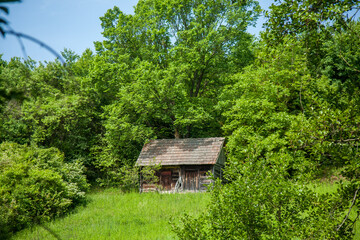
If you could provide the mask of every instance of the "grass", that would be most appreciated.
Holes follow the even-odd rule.
[[[89,203],[85,206],[79,207],[69,215],[46,224],[45,228],[41,226],[26,229],[16,234],[12,239],[27,239],[31,240],[40,239],[56,239],[55,234],[60,239],[94,239],[98,240],[105,239],[177,239],[171,228],[169,221],[172,217],[176,223],[183,213],[195,216],[201,213],[205,208],[210,199],[210,194],[204,193],[168,194],[146,193],[143,194],[135,193],[122,194],[118,189],[108,189],[104,190],[99,190],[88,194]],[[336,192],[338,185],[333,181],[316,181],[309,186],[320,194]],[[360,239],[360,224],[358,221],[355,226],[355,234],[354,239]],[[356,210],[355,207],[349,217],[354,219]],[[54,234],[49,233],[53,231]]]
[[[75,211],[67,216],[46,224],[45,228],[47,228],[61,239],[85,239],[89,240],[114,239],[176,239],[175,234],[171,231],[170,218],[173,217],[175,221],[179,221],[180,216],[184,213],[191,215],[197,215],[202,212],[209,201],[209,194],[203,193],[169,194],[145,193],[144,194],[134,193],[122,194],[119,190],[113,189],[108,189],[88,194],[89,202],[85,207],[78,207]],[[12,239],[57,239],[40,225],[32,228],[26,229],[16,234]]]
[[[338,185],[336,182],[331,182],[326,181],[322,182],[317,182],[310,185],[309,184],[310,189],[314,190],[314,191],[319,194],[323,194],[330,193],[331,194],[336,192],[339,186]]]

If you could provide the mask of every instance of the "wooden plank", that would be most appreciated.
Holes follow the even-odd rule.
[[[161,174],[163,176],[171,176],[171,171],[162,171]]]
[[[211,176],[200,176],[200,179],[207,179]]]

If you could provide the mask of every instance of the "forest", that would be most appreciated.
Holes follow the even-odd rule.
[[[94,42],[95,52],[88,49],[79,55],[68,48],[61,52],[65,65],[57,60],[43,63],[28,59],[13,58],[9,61],[0,59],[0,239],[7,239],[19,230],[57,218],[86,202],[86,192],[95,187],[117,187],[127,192],[137,188],[137,169],[134,165],[144,143],[150,139],[183,138],[226,137],[226,161],[223,182],[216,181],[210,192],[210,203],[203,214],[195,217],[184,215],[180,224],[174,225],[173,230],[180,239],[353,239],[360,212],[360,153],[358,149],[360,138],[360,28],[359,14],[360,2],[356,0],[276,0],[266,13],[265,31],[257,38],[247,32],[248,27],[254,25],[262,10],[257,1],[251,0],[140,0],[135,8],[134,14],[125,14],[117,7],[108,10],[101,19],[104,41]],[[332,178],[337,190],[319,195],[311,186],[313,182]]]

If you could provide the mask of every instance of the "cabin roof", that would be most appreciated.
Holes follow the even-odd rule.
[[[213,138],[198,138],[176,139],[168,139],[152,140],[144,145],[136,163],[139,166],[145,166],[154,164],[169,165],[197,165],[216,164],[223,146],[225,139],[218,137]]]

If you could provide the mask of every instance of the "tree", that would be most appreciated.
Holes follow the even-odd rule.
[[[192,105],[194,109],[200,108],[205,109],[205,105],[211,103],[207,100],[216,98],[221,88],[226,82],[226,77],[229,73],[238,71],[250,62],[252,55],[250,50],[251,36],[245,32],[248,25],[253,24],[258,16],[259,8],[258,4],[253,1],[234,2],[230,1],[183,1],[181,5],[176,1],[171,0],[165,1],[148,0],[139,2],[135,9],[135,15],[127,15],[123,13],[116,7],[108,11],[102,19],[103,35],[108,39],[101,43],[97,41],[96,48],[98,53],[112,63],[127,63],[130,69],[134,69],[132,76],[128,76],[127,82],[143,88],[149,92],[159,93],[165,105],[167,118],[171,119],[172,130],[175,137],[185,136],[192,136],[190,129],[195,122],[188,117],[175,114],[168,105],[177,105],[178,101],[175,95],[166,96],[167,92],[174,92],[178,89],[183,89],[179,94],[179,99],[184,99]],[[147,87],[134,82],[145,77],[144,72],[157,72],[150,77],[157,79],[158,84]],[[132,94],[136,94],[135,90]]]
[[[258,46],[255,63],[232,77],[234,84],[223,90],[218,108],[225,109],[223,130],[228,137],[227,147],[228,159],[225,174],[225,185],[215,185],[212,194],[213,199],[206,212],[198,218],[184,217],[181,224],[173,228],[181,239],[238,239],[251,238],[260,239],[325,238],[351,239],[354,233],[353,228],[358,221],[359,213],[354,210],[360,205],[357,200],[360,187],[359,176],[359,110],[358,60],[359,49],[357,33],[358,21],[348,22],[346,27],[339,33],[336,25],[323,30],[306,28],[294,33],[290,31],[297,19],[293,19],[281,32],[282,25],[277,25],[267,30]],[[339,189],[333,194],[318,194],[305,186],[329,168],[339,170],[346,180],[338,182]],[[286,5],[281,5],[281,9],[275,8],[270,17],[282,21],[286,16]],[[310,56],[320,49],[322,53],[315,59]],[[281,37],[272,39],[274,33],[279,33]],[[292,2],[297,10],[299,2]],[[276,11],[281,10],[282,15]]]
[[[351,23],[356,19],[356,15],[359,11],[360,7],[359,1],[353,0],[343,0],[339,1],[335,0],[328,1],[308,0],[292,1],[294,0],[276,0],[276,4],[272,4],[270,8],[271,11],[266,14],[268,19],[265,24],[266,30],[262,36],[269,46],[275,46],[284,39],[285,36],[290,36],[299,39],[304,48],[307,49],[306,56],[307,54],[308,67],[316,74],[318,74],[320,60],[324,59],[326,53],[322,48],[324,41],[330,40],[335,32],[340,32],[351,29]]]
[[[133,164],[145,140],[151,138],[209,137],[221,135],[220,110],[213,110],[221,90],[228,82],[228,76],[239,71],[253,60],[252,45],[252,36],[246,32],[247,26],[253,24],[257,18],[260,9],[256,1],[183,1],[168,0],[164,1],[146,0],[137,4],[134,15],[126,15],[116,7],[110,10],[101,18],[105,41],[95,43],[98,62],[103,66],[122,70],[111,76],[108,70],[99,77],[107,82],[98,86],[112,85],[105,91],[114,97],[105,105],[103,114],[105,131],[101,146],[93,151],[100,165],[115,169],[125,164]]]
[[[235,75],[233,81],[236,82],[232,87],[223,91],[219,107],[227,109],[224,113],[225,121],[223,128],[228,138],[226,149],[228,153],[226,168],[224,172],[225,184],[215,183],[211,192],[212,200],[204,214],[197,218],[184,217],[180,225],[174,226],[174,230],[181,239],[305,239],[310,237],[330,239],[334,238],[351,239],[353,235],[353,227],[357,217],[348,217],[346,208],[353,209],[354,204],[353,197],[358,191],[358,172],[355,168],[358,157],[355,146],[345,146],[342,142],[340,148],[335,148],[337,139],[332,146],[327,143],[334,135],[324,137],[332,131],[324,127],[330,123],[341,122],[344,129],[350,129],[352,120],[351,116],[359,116],[351,102],[347,102],[348,110],[342,113],[331,104],[331,97],[338,97],[342,95],[331,83],[330,79],[325,76],[317,78],[312,77],[304,59],[304,49],[291,39],[272,50],[270,54],[262,55],[267,49],[258,52],[256,63],[246,68],[243,73]],[[336,160],[356,171],[353,175],[349,174],[348,182],[342,185],[337,192],[330,194],[319,194],[308,187],[309,183],[323,167]],[[345,159],[353,159],[353,163],[348,164]],[[353,127],[353,134],[357,134]],[[344,116],[351,112],[349,117]]]

